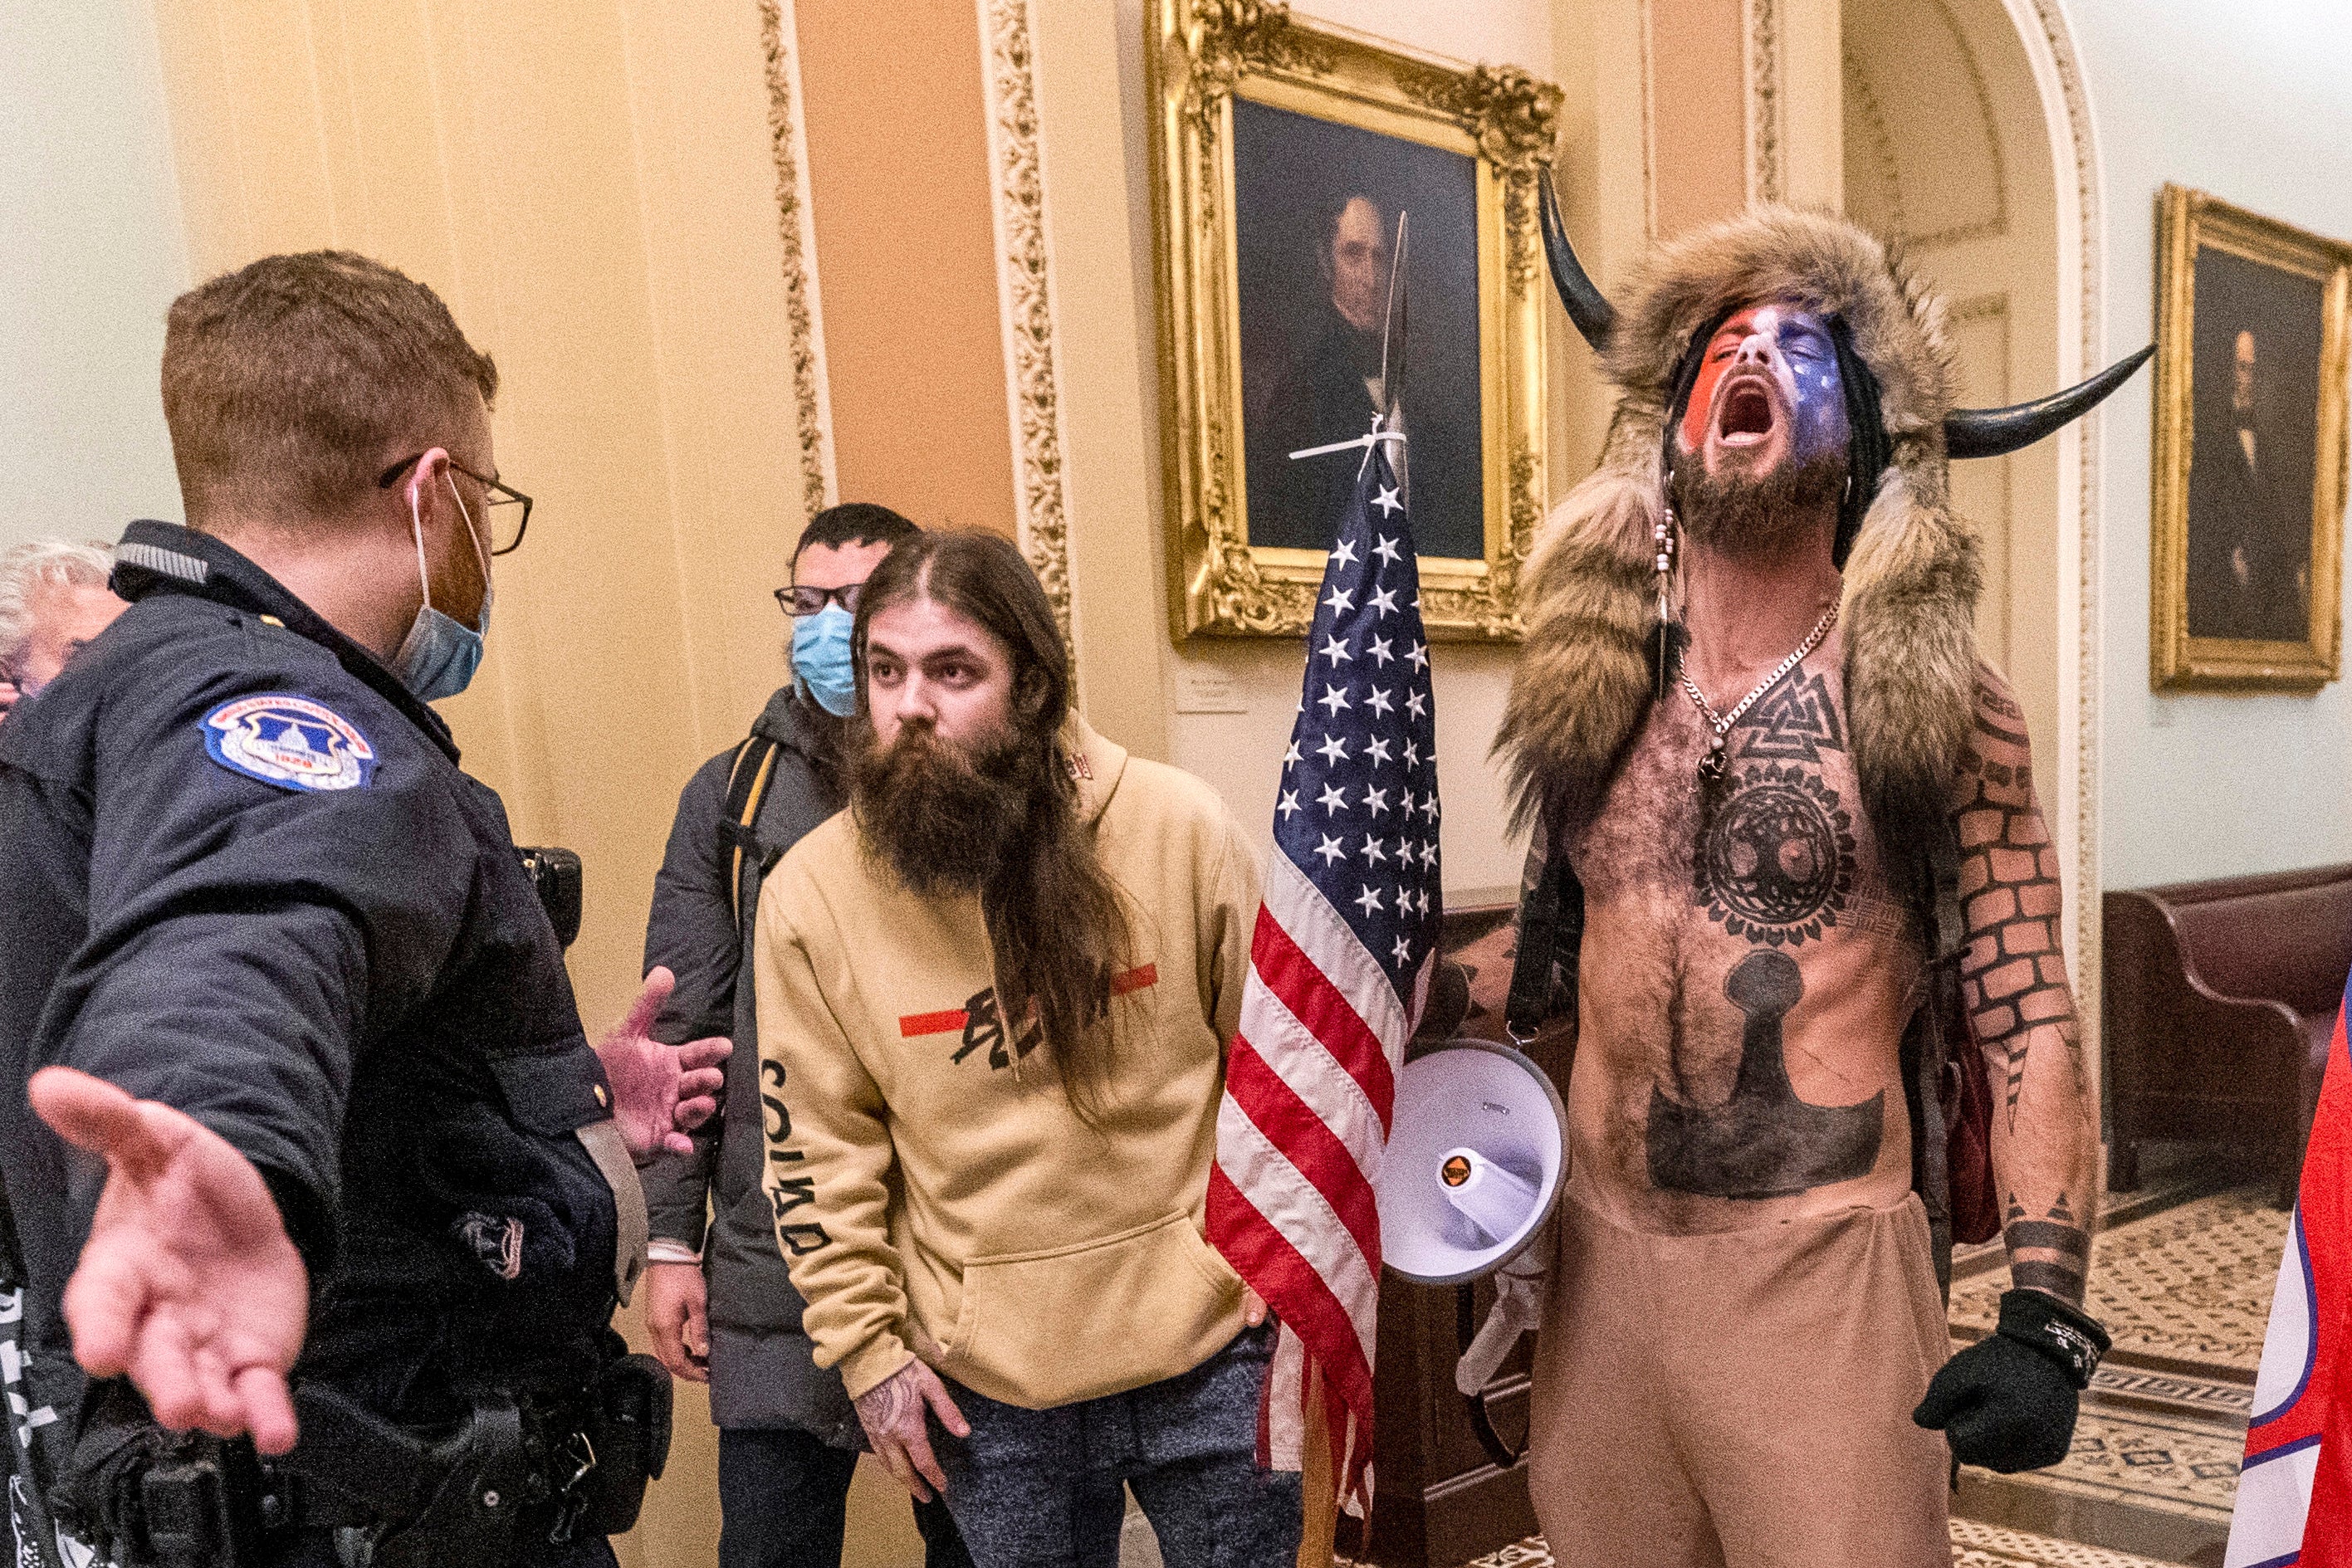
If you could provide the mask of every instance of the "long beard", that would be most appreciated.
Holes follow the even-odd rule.
[[[1676,475],[1676,512],[1687,540],[1727,555],[1772,554],[1790,546],[1827,516],[1834,528],[1835,507],[1842,497],[1847,466],[1843,454],[1832,452],[1778,470],[1759,479],[1715,478],[1696,460],[1682,467]]]
[[[866,853],[886,867],[908,891],[925,896],[979,893],[1002,870],[1007,852],[1015,852],[1049,765],[1044,747],[1015,731],[1000,732],[974,757],[926,728],[905,727],[888,747],[875,744],[871,730],[860,726],[851,749],[849,802]]]

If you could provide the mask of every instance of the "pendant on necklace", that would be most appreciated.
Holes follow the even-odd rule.
[[[1707,751],[1697,765],[1697,775],[1701,784],[1711,785],[1723,779],[1726,769],[1726,737],[1720,733],[1709,733]]]

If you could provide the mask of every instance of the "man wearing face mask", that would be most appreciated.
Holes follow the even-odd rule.
[[[666,1040],[721,1032],[735,1040],[724,1115],[697,1132],[692,1155],[664,1156],[645,1172],[653,1237],[646,1289],[647,1325],[657,1354],[675,1375],[709,1385],[712,1418],[719,1428],[720,1568],[835,1568],[842,1556],[847,1493],[864,1436],[836,1370],[817,1368],[761,1184],[762,1131],[753,988],[743,982],[761,888],[769,869],[805,834],[843,807],[845,741],[857,706],[850,636],[860,588],[893,548],[919,530],[885,506],[852,502],[818,512],[795,546],[792,584],[775,594],[792,622],[792,680],[773,694],[746,740],[710,758],[685,787],[656,887],[646,935],[646,967],[668,967],[678,981],[653,1031]],[[968,1568],[970,1561],[945,1508],[935,1500],[915,1505],[929,1568]]]
[[[614,1562],[605,1536],[628,1527],[666,1444],[667,1379],[607,1326],[641,1268],[646,1218],[631,1157],[674,1146],[711,1111],[724,1040],[666,1047],[646,1032],[671,981],[656,972],[627,1019],[593,1049],[583,1034],[556,935],[520,861],[497,795],[459,770],[451,733],[426,703],[462,691],[481,659],[493,558],[520,543],[529,501],[498,479],[488,411],[498,376],[429,289],[372,260],[331,252],[268,257],[184,294],[170,310],[161,382],[189,526],[134,522],[117,548],[113,587],[131,606],[0,734],[0,1362],[18,1423],[10,1511],[16,1562],[149,1563],[591,1568]]]

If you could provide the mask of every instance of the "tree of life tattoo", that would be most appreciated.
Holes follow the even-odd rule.
[[[1956,814],[1961,851],[1959,888],[1969,941],[1959,966],[1963,998],[1976,1040],[1989,1049],[1998,1043],[2006,1056],[2005,1111],[2009,1132],[2015,1133],[2028,1057],[2037,1040],[2053,1037],[2071,1056],[2079,1056],[2079,1043],[2058,925],[2062,904],[2058,856],[2032,800],[2030,766],[1992,760],[1979,744],[1962,752],[1962,783],[1969,792]],[[2004,694],[1979,684],[1976,726],[1981,738],[2021,758],[2027,745],[2022,712]]]
[[[1836,925],[1851,894],[1856,865],[1856,838],[1852,817],[1817,770],[1800,762],[1764,761],[1742,768],[1721,800],[1711,802],[1695,843],[1692,896],[1731,936],[1773,947],[1800,945]],[[1767,745],[1793,746],[1785,732]],[[1805,741],[1809,747],[1822,741],[1818,734]]]

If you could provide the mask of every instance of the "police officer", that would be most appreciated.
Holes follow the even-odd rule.
[[[498,378],[429,288],[355,255],[269,256],[184,295],[170,310],[162,384],[189,526],[133,523],[120,544],[114,586],[132,607],[0,733],[0,1174],[7,1215],[0,1247],[22,1290],[0,1307],[19,1473],[10,1497],[19,1551],[137,1564],[605,1565],[667,1445],[667,1378],[645,1357],[625,1357],[607,1321],[640,1268],[646,1223],[633,1164],[709,1115],[724,1040],[663,1048],[646,1037],[669,981],[656,972],[629,1019],[595,1048],[584,1038],[561,953],[493,792],[461,771],[449,731],[427,705],[467,685],[491,616],[490,558],[520,544],[530,502],[498,480],[487,412]]]

